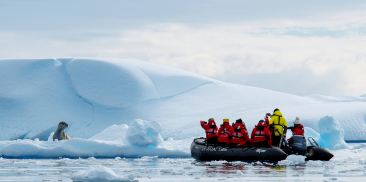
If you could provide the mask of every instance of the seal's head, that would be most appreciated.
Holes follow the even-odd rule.
[[[68,124],[66,122],[62,121],[58,124],[58,128],[63,130],[67,128],[68,126]]]

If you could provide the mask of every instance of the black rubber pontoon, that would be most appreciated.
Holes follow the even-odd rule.
[[[302,155],[306,156],[306,160],[315,160],[328,161],[334,156],[330,152],[325,149],[321,148],[315,140],[311,137],[306,138],[302,136],[297,136],[295,135],[290,138],[288,143],[282,148],[288,155],[294,154],[298,155]]]
[[[216,145],[211,144],[207,144],[205,138],[195,138],[191,145],[191,154],[194,159],[201,161],[223,160],[232,161],[258,161],[275,162],[283,160],[287,158],[287,154],[279,148],[275,147],[268,148],[266,147],[255,147],[251,146],[245,147],[227,147]]]
[[[334,155],[325,149],[321,148],[317,142],[311,137],[310,137],[306,140],[308,140],[310,146],[307,146],[307,152],[306,156],[307,156],[306,160],[314,160],[329,161]]]

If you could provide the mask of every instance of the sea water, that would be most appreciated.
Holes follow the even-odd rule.
[[[65,158],[61,159],[0,159],[0,181],[104,181],[199,181],[235,181],[237,180],[262,181],[345,181],[366,180],[366,147],[362,144],[358,144],[349,149],[343,149],[330,151],[336,155],[331,161],[305,161],[303,156],[289,156],[286,160],[278,162],[277,164],[256,162],[252,163],[240,162],[215,161],[207,162],[198,162],[191,158],[170,158],[146,157],[131,159],[122,158],[104,159],[97,159],[93,158],[83,159],[69,159]]]

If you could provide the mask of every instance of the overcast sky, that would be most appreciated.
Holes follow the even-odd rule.
[[[243,0],[168,0],[164,1],[142,0],[127,1],[121,0],[66,0],[60,1],[38,0],[0,0],[0,58],[85,57],[114,58],[135,58],[180,68],[226,81],[250,85],[302,95],[316,94],[337,95],[360,95],[366,93],[366,1],[358,0],[302,0],[278,0],[274,1],[262,0],[251,1]]]

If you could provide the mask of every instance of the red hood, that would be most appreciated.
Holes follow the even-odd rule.
[[[208,123],[209,126],[213,125],[216,126],[216,125],[215,121],[211,121],[211,119]]]

